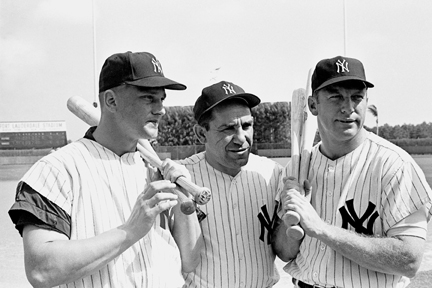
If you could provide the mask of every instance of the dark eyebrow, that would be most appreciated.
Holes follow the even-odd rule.
[[[333,86],[328,86],[330,87],[326,87],[325,90],[329,93],[338,93],[338,89],[337,88]]]
[[[237,125],[234,123],[226,123],[228,124],[223,124],[218,127],[220,129],[224,129],[234,127]]]

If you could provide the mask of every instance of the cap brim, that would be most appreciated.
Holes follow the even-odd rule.
[[[197,121],[206,113],[221,103],[226,101],[230,99],[239,98],[245,101],[250,109],[256,106],[261,102],[260,98],[253,94],[247,93],[237,93],[239,94],[234,94],[222,99],[219,101],[215,103],[202,112],[199,118]]]
[[[353,76],[340,76],[342,77],[338,77],[330,79],[324,82],[318,87],[314,90],[316,91],[333,84],[346,81],[353,80],[359,81],[363,82],[366,86],[366,87],[371,88],[375,86],[371,83],[361,78]]]
[[[180,83],[174,81],[165,77],[155,76],[151,77],[148,77],[133,81],[125,81],[125,83],[135,86],[153,88],[163,88],[171,90],[184,90],[188,87]]]

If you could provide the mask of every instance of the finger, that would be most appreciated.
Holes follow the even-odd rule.
[[[304,186],[305,196],[306,198],[310,199],[310,195],[312,190],[312,187],[309,181],[306,179],[304,182],[303,188]]]
[[[147,200],[150,207],[153,208],[157,206],[163,205],[163,203],[171,201],[176,201],[177,204],[178,200],[178,195],[176,194],[164,192],[159,192],[149,199]]]
[[[144,192],[142,193],[144,198],[146,199],[150,199],[151,198],[156,194],[161,191],[172,191],[172,189],[176,188],[176,185],[168,180],[160,180],[152,182],[146,187],[146,188]]]
[[[296,178],[292,176],[287,176],[289,177],[284,177],[283,180],[283,182],[285,182],[289,180],[292,181],[296,181],[297,179]]]
[[[283,192],[285,192],[284,199],[286,200],[290,200],[294,197],[301,197],[299,196],[303,197],[300,191],[298,190],[300,189],[292,188],[290,189],[289,189],[285,191]]]
[[[165,200],[167,201],[162,201],[157,203],[153,208],[154,209],[155,209],[157,213],[160,213],[177,205],[178,204],[178,200]]]
[[[171,166],[166,166],[166,168],[164,168],[163,175],[164,175],[164,179],[170,180],[172,182],[176,182],[179,177],[185,177],[183,172],[178,169],[175,168],[177,167]]]
[[[297,211],[297,205],[295,203],[289,202],[285,202],[287,203],[284,203],[283,207],[288,213],[288,211],[292,211],[297,212],[296,209]]]
[[[162,166],[162,172],[164,176],[164,178],[171,181],[172,182],[176,182],[179,177],[185,177],[190,179],[190,175],[188,170],[182,165],[176,163],[170,159],[169,160],[168,158],[163,161]]]
[[[288,180],[284,182],[284,188],[285,190],[294,189],[298,191],[302,191],[301,186],[297,180],[297,179],[294,178],[294,180],[290,179],[286,179]]]
[[[292,197],[291,197],[282,203],[282,208],[286,210],[286,211],[291,210],[298,212],[299,212],[299,207],[303,206],[303,205],[305,202],[305,197],[297,193],[295,194],[293,194]]]
[[[162,164],[160,169],[162,174],[166,180],[171,180],[166,177],[170,169],[173,169],[172,162],[171,160],[167,158],[168,159],[163,160]]]

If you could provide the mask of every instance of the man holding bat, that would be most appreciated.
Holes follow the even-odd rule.
[[[196,267],[201,246],[201,233],[196,213],[186,215],[180,212],[177,195],[172,191],[176,186],[173,181],[180,177],[190,177],[188,171],[180,165],[168,160],[162,164],[161,172],[166,180],[162,180],[159,174],[141,158],[137,148],[137,140],[155,138],[158,132],[158,122],[165,112],[163,105],[166,96],[165,89],[180,90],[187,89],[184,85],[164,77],[161,64],[152,54],[145,52],[135,53],[128,52],[111,55],[105,62],[100,75],[99,90],[101,118],[98,126],[90,128],[84,137],[41,159],[27,172],[18,184],[16,202],[8,213],[23,237],[27,278],[34,287],[181,287],[184,282],[181,271],[190,272]]]
[[[261,100],[256,96],[247,92],[232,82],[222,81],[203,89],[193,108],[195,118],[198,123],[194,128],[197,137],[201,143],[205,144],[205,151],[180,161],[191,173],[192,181],[198,185],[210,188],[213,198],[204,206],[200,208],[207,216],[200,223],[205,243],[199,266],[192,273],[184,273],[186,281],[185,287],[271,287],[280,279],[274,263],[275,255],[270,244],[270,236],[276,220],[275,197],[279,183],[283,184],[282,180],[283,167],[272,160],[252,154],[254,118],[251,113],[251,108],[259,104]]]
[[[368,131],[363,128],[368,103],[367,90],[374,86],[367,81],[362,63],[356,59],[338,56],[334,58],[322,60],[318,63],[312,76],[312,94],[308,103],[311,113],[316,116],[321,140],[312,150],[308,179],[312,189],[310,202],[298,192],[301,184],[291,178],[285,184],[286,190],[282,192],[281,203],[282,209],[298,212],[300,219],[300,224],[306,236],[300,240],[292,239],[285,234],[286,229],[279,229],[274,244],[275,250],[280,257],[288,262],[284,269],[292,276],[298,287],[406,287],[419,268],[424,250],[427,231],[427,223],[431,218],[432,193],[423,173],[411,156],[400,148]]]

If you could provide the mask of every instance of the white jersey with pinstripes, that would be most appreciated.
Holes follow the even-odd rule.
[[[45,157],[36,163],[25,175],[22,180],[31,186],[35,190],[59,206],[71,216],[71,235],[70,240],[84,239],[92,237],[125,223],[129,216],[139,194],[143,192],[150,180],[150,171],[138,153],[126,153],[120,157],[96,142],[86,139],[80,139]],[[179,250],[170,233],[156,224],[147,235],[101,269],[93,274],[84,278],[59,287],[89,288],[104,287],[182,287],[184,282],[181,272],[181,264]]]
[[[308,178],[312,186],[312,205],[323,220],[330,224],[367,235],[384,236],[398,222],[425,205],[429,221],[432,215],[431,206],[432,193],[423,173],[411,156],[400,148],[370,132],[367,140],[360,146],[350,153],[336,160],[332,161],[319,152],[319,144],[313,148],[309,174]],[[298,256],[284,267],[285,271],[295,278],[307,283],[341,287],[369,287],[373,288],[398,287],[405,287],[409,282],[405,277],[381,273],[369,270],[344,257],[315,238],[306,236],[301,244]]]
[[[186,281],[185,287],[228,287],[232,288],[241,287],[272,287],[279,279],[279,275],[274,265],[275,255],[272,250],[269,240],[269,230],[273,229],[276,219],[274,199],[282,177],[283,167],[272,160],[251,154],[248,162],[235,177],[230,176],[219,171],[210,166],[205,159],[205,151],[179,162],[188,168],[193,182],[200,186],[208,187],[212,193],[212,200],[199,208],[208,216],[200,223],[205,243],[205,246],[201,254],[201,261],[194,273],[184,274]]]

